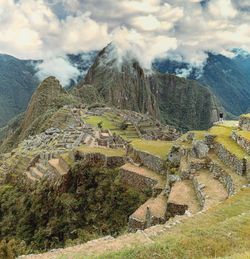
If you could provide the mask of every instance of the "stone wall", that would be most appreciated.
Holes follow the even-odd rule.
[[[77,151],[76,151],[74,155],[74,160],[80,160],[85,163],[86,163],[86,166],[94,167],[93,166],[97,167],[101,167],[114,168],[122,166],[124,163],[124,158],[120,156],[107,156],[103,154],[99,153],[85,153]]]
[[[147,177],[121,168],[120,170],[121,182],[127,185],[135,187],[142,191],[145,191],[145,189],[153,189],[153,188],[157,183],[157,181],[153,179]]]
[[[136,218],[131,215],[129,218],[128,226],[128,230],[131,232],[135,232],[137,230],[142,230],[146,228],[146,221],[142,221]]]
[[[237,131],[233,131],[232,134],[232,139],[237,142],[238,145],[241,146],[250,156],[250,140],[247,139],[238,134]]]
[[[245,116],[241,116],[239,122],[239,128],[243,130],[250,131],[250,115],[249,117]]]
[[[166,216],[167,220],[171,218],[176,216],[177,215],[184,215],[185,213],[188,209],[188,205],[183,204],[169,203],[167,205],[167,209]]]
[[[245,175],[246,173],[246,159],[241,159],[237,157],[233,154],[228,151],[222,144],[217,143],[215,144],[215,148],[214,150],[217,155],[223,162],[231,167],[235,170],[237,174],[241,175]]]
[[[196,195],[199,203],[202,208],[204,207],[205,203],[205,195],[203,191],[202,187],[199,183],[196,177],[195,176],[192,180],[192,181]]]
[[[127,150],[127,155],[133,157],[133,158],[135,161],[140,163],[147,167],[153,171],[160,173],[158,174],[166,175],[165,165],[165,161],[159,157],[153,155],[143,151],[138,150],[131,146],[129,146]]]
[[[250,182],[250,160],[249,158],[246,162],[246,176],[248,181]]]
[[[219,182],[223,184],[224,188],[226,189],[229,196],[233,195],[235,191],[233,180],[231,176],[225,172],[223,168],[218,164],[214,162],[211,162],[210,165],[210,172],[213,174],[214,178],[218,180]]]

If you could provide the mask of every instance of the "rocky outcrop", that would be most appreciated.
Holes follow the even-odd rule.
[[[203,142],[205,141],[195,140],[193,143],[192,148],[192,152],[194,156],[200,159],[207,157],[209,149],[209,147]]]

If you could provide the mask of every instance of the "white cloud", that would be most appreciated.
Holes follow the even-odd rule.
[[[66,86],[70,84],[70,80],[74,80],[76,82],[77,79],[80,74],[80,73],[76,67],[72,66],[66,57],[55,57],[57,58],[52,58],[44,60],[44,61],[37,65],[37,70],[38,70],[37,74],[36,74],[41,81],[48,77],[52,75],[58,78],[63,86]]]
[[[112,0],[101,1],[97,0],[21,0],[17,1],[11,0],[0,0],[0,52],[14,55],[20,58],[45,59],[50,60],[58,56],[62,56],[68,53],[76,53],[104,48],[109,42],[114,41],[119,45],[119,53],[124,54],[131,50],[144,66],[149,67],[153,58],[164,55],[188,62],[195,66],[202,66],[206,60],[208,51],[216,53],[227,53],[231,48],[240,47],[250,50],[250,17],[249,13],[250,5],[248,0],[209,0],[203,8],[198,0]]]

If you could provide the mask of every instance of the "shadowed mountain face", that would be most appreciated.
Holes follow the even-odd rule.
[[[0,127],[4,126],[9,120],[25,110],[32,94],[38,84],[38,81],[35,76],[35,71],[31,61],[20,60],[10,56],[6,55],[0,55]]]
[[[6,128],[6,132],[3,132],[4,139],[0,150],[5,152],[18,144],[22,140],[26,138],[30,135],[35,135],[51,127],[56,120],[51,118],[57,111],[65,105],[75,105],[77,102],[73,96],[67,93],[65,89],[61,86],[59,81],[54,77],[49,77],[42,82],[37,88],[32,97],[27,108],[26,112],[15,120]]]
[[[39,84],[39,80],[36,76],[37,71],[36,64],[42,61],[37,61],[21,60],[8,55],[0,55],[0,128],[6,125],[10,120],[26,110],[28,104],[32,95]],[[84,53],[77,55],[68,55],[68,59],[71,64],[78,69],[81,75],[81,79],[87,72],[87,71],[92,64],[97,53],[93,51],[89,53]],[[72,79],[71,87],[74,83]]]
[[[207,88],[194,81],[188,80],[171,75],[158,73],[148,73],[142,69],[136,60],[128,57],[120,59],[115,46],[111,44],[100,52],[93,65],[88,72],[83,82],[77,88],[84,87],[85,84],[92,85],[108,105],[113,105],[122,109],[128,109],[144,113],[148,113],[155,118],[159,119],[164,122],[172,124],[177,127],[184,129],[201,129],[208,128],[213,121],[217,119],[217,104],[214,97]]]
[[[232,59],[226,57],[221,55],[217,55],[209,54],[207,62],[202,72],[193,69],[187,78],[195,79],[202,83],[202,84],[207,85],[218,98],[227,111],[235,115],[239,115],[248,111],[249,111],[250,107],[250,60],[249,56],[238,56]],[[182,70],[189,69],[188,64],[180,63],[168,60],[158,60],[154,65],[155,69],[163,73],[171,73],[175,74]]]

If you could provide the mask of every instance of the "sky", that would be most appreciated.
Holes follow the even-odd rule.
[[[62,57],[69,53],[73,54],[101,49],[111,42],[115,42],[121,53],[125,55],[128,51],[133,53],[139,60],[143,67],[148,68],[156,57],[168,57],[172,59],[188,62],[194,66],[201,66],[206,60],[207,52],[221,53],[227,56],[232,56],[230,49],[235,48],[241,48],[250,51],[250,0],[191,0],[77,0],[0,0],[0,53],[9,54],[22,59],[42,59],[48,61],[53,68],[53,59],[59,58],[62,63]]]

